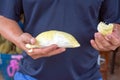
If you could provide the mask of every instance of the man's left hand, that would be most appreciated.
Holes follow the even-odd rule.
[[[98,32],[97,31],[94,35],[94,40],[93,38],[90,42],[92,46],[93,47],[97,50],[102,51],[107,51],[114,50],[118,47],[120,46],[120,25],[118,24],[114,24],[114,28],[112,33],[108,35],[105,35],[105,36]]]

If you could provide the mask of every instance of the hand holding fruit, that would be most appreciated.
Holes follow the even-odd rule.
[[[107,51],[114,50],[118,47],[120,46],[120,25],[118,24],[108,24],[108,25],[104,23],[100,23],[99,25],[98,23],[98,33],[97,31],[94,35],[94,39],[93,39],[90,41],[92,46],[96,49],[100,51]]]

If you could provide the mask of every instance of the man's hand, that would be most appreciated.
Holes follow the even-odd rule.
[[[118,24],[114,24],[114,28],[112,33],[108,35],[105,35],[105,36],[98,32],[94,34],[94,41],[93,39],[90,41],[92,46],[97,50],[102,51],[107,51],[114,50],[118,47],[120,46],[120,25]]]
[[[28,50],[25,46],[27,44],[35,44],[36,42],[35,38],[33,38],[30,34],[26,33],[22,33],[24,34],[20,35],[20,37],[19,37],[16,45],[18,46],[27,52],[27,54],[33,58],[34,59],[40,58],[43,57],[47,57],[59,54],[65,51],[65,48],[60,48],[56,45],[54,44],[50,46],[43,48],[36,48],[32,49],[32,52],[29,52],[29,48]]]

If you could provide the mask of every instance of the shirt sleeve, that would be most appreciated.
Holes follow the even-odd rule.
[[[100,21],[102,21],[108,23],[120,23],[120,1],[118,0],[103,0],[102,6],[100,10]]]
[[[14,20],[17,21],[19,21],[20,17],[20,15],[23,11],[22,10],[22,4],[21,3],[23,2],[19,2],[23,0],[0,0],[0,15],[1,15]]]

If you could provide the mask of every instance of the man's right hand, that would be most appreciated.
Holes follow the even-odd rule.
[[[43,57],[48,57],[59,54],[65,51],[65,48],[61,48],[54,44],[50,46],[42,48],[36,48],[32,49],[32,52],[29,52],[29,49],[24,46],[27,44],[35,44],[36,43],[36,39],[32,37],[29,33],[24,33],[20,35],[16,44],[17,46],[21,48],[25,51],[26,51],[28,55],[32,57],[34,59],[40,58]]]

